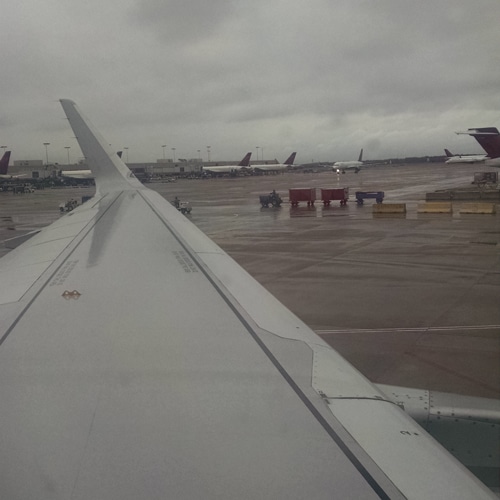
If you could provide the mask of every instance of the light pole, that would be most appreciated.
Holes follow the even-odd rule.
[[[256,145],[257,155],[257,163],[259,159],[259,148],[261,147],[257,146]]]
[[[127,147],[122,148],[126,151],[126,159],[128,165],[129,162],[129,157],[128,150],[129,148]]]
[[[165,156],[165,151],[166,145],[162,145],[163,151],[163,159],[164,161],[166,157]]]
[[[210,164],[210,152],[211,152],[210,150],[211,146],[207,146],[206,149],[207,147],[207,155],[208,161]]]
[[[176,148],[174,147],[172,148],[171,148],[173,152],[173,161],[175,164],[176,159],[175,156],[175,152]]]
[[[70,154],[69,149],[70,151],[70,146],[66,146],[65,148],[67,151],[67,160],[69,166],[70,163]]]
[[[48,157],[48,146],[51,144],[48,142],[44,142],[43,145],[45,146],[46,156],[46,169],[48,166],[48,162],[49,164]]]
[[[261,159],[264,164],[264,149],[265,148],[261,147]]]

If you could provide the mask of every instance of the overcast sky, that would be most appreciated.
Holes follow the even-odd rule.
[[[211,146],[211,160],[238,160],[248,151],[282,161],[293,151],[298,151],[296,163],[355,159],[363,146],[366,159],[443,153],[444,146],[459,153],[482,152],[471,137],[454,135],[454,131],[471,127],[500,125],[500,0],[307,0],[45,0],[4,0],[0,19],[1,73],[0,143],[13,150],[13,159],[45,159],[44,142],[49,142],[49,162],[66,163],[68,145],[73,163],[82,156],[57,99],[73,98],[116,150],[128,147],[129,162],[154,161],[164,155],[186,158],[207,157],[207,146]]]

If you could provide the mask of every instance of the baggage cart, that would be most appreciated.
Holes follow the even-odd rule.
[[[289,199],[292,207],[295,207],[299,205],[299,202],[307,202],[307,206],[313,206],[316,199],[316,188],[290,188],[289,191]]]
[[[347,203],[349,195],[349,188],[321,188],[321,199],[323,202],[324,206],[329,206],[331,202],[335,200],[339,200],[341,206],[345,206]]]
[[[384,198],[384,192],[381,191],[377,192],[365,192],[358,191],[355,193],[356,199],[356,201],[358,205],[363,205],[364,201],[364,199],[375,199],[377,204],[378,203],[382,203]]]

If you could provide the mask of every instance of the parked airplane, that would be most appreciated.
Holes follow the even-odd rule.
[[[23,177],[27,176],[25,175],[27,174],[12,175],[8,174],[8,170],[11,153],[11,151],[5,151],[1,159],[0,160],[0,179],[15,179]]]
[[[446,155],[448,159],[444,162],[447,164],[456,163],[472,163],[483,162],[488,157],[485,155],[453,155],[449,150],[445,148],[444,150]]]
[[[87,170],[62,170],[61,173],[61,177],[64,177],[72,179],[94,179],[94,175],[91,170],[85,169]]]
[[[250,276],[161,195],[141,185],[73,102],[60,100],[96,182],[96,195],[0,259],[0,469],[0,498],[34,498],[41,500],[60,498],[128,499],[146,498],[272,499],[339,498],[485,499],[497,498],[382,391],[371,383]],[[430,407],[417,395],[414,407],[421,414]]]
[[[250,162],[251,152],[248,152],[240,162],[236,165],[211,166],[203,166],[201,170],[213,173],[235,173],[242,170],[246,169],[250,170],[249,166]]]
[[[483,128],[470,128],[464,132],[455,132],[458,134],[466,134],[474,137],[481,146],[487,152],[487,157],[485,160],[485,165],[489,166],[500,167],[500,134],[497,128],[493,127],[485,127]]]
[[[363,155],[363,149],[362,147],[357,161],[341,161],[333,163],[333,170],[338,173],[340,172],[345,173],[345,170],[353,169],[355,173],[358,173],[363,165],[362,157]]]
[[[251,168],[256,171],[261,172],[273,172],[282,171],[287,169],[293,165],[296,156],[296,152],[293,152],[285,161],[283,164],[260,164],[252,165]]]
[[[61,170],[60,175],[66,178],[80,180],[94,180],[94,175],[91,170],[87,169],[82,170]],[[117,154],[119,158],[122,158],[122,151],[118,151]]]

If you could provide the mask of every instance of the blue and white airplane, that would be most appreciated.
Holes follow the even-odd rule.
[[[240,162],[236,165],[207,166],[203,166],[201,170],[215,174],[224,173],[236,173],[242,170],[251,170],[250,166],[249,168],[250,162],[251,152],[248,152]]]
[[[296,152],[293,152],[282,164],[278,163],[270,164],[259,164],[251,165],[252,169],[258,172],[276,172],[283,171],[293,166],[294,160],[295,162]]]
[[[352,169],[356,173],[358,173],[363,165],[362,156],[363,158],[363,148],[362,148],[359,155],[358,160],[344,161],[338,161],[333,164],[333,170],[338,173],[345,173],[345,170]]]
[[[452,154],[447,148],[444,149],[447,159],[445,162],[446,164],[461,163],[469,163],[473,164],[474,163],[483,162],[487,159],[487,155],[456,155]]]

